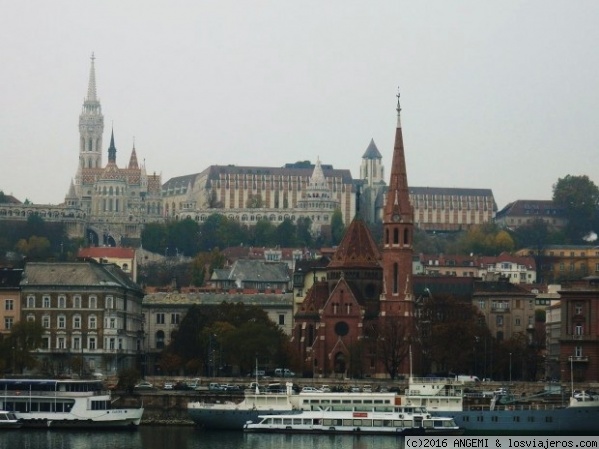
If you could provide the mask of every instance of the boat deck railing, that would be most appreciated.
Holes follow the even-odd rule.
[[[88,391],[79,392],[73,391],[48,391],[26,390],[0,390],[0,397],[4,397],[9,396],[13,397],[16,396],[26,397],[33,396],[37,397],[41,396],[46,397],[74,397],[106,396],[111,394],[110,390]]]
[[[520,404],[498,405],[491,409],[490,405],[474,405],[464,406],[464,411],[491,411],[489,410],[498,411],[516,411],[539,410],[552,410],[565,408],[565,406],[556,404],[532,403],[530,404]]]

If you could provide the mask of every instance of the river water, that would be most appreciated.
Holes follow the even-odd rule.
[[[386,436],[313,435],[265,434],[246,434],[242,432],[215,432],[203,431],[190,426],[141,426],[136,431],[79,431],[57,430],[8,430],[0,431],[0,449],[156,449],[305,449],[397,449],[404,446],[402,437]]]

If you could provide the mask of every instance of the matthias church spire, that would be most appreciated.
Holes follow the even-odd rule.
[[[76,178],[76,185],[81,185],[81,170],[88,168],[102,168],[102,138],[104,126],[103,118],[100,101],[97,96],[95,69],[95,57],[92,52],[87,96],[84,100],[82,110],[79,119],[79,130],[80,134],[79,153],[79,166]]]

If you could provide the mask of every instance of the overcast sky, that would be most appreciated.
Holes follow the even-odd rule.
[[[128,163],[134,137],[139,161],[145,160],[148,173],[161,173],[163,179],[199,172],[213,164],[272,166],[320,157],[322,163],[349,170],[357,179],[362,156],[372,137],[383,156],[387,176],[391,163],[396,117],[396,93],[399,85],[409,184],[413,186],[491,188],[500,209],[515,199],[552,199],[552,186],[561,176],[586,174],[598,185],[599,101],[599,0],[458,0],[302,1],[270,0],[152,1],[90,0],[82,1],[0,0],[0,130],[0,189],[22,200],[55,204],[63,201],[78,163],[78,119],[87,89],[91,53],[95,51],[97,88],[105,120],[104,163],[113,122],[119,167]]]

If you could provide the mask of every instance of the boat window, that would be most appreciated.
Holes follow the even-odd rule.
[[[365,427],[372,427],[373,425],[373,421],[370,419],[363,419],[362,422],[362,426]]]
[[[293,425],[301,425],[302,423],[302,419],[300,418],[294,418],[293,421]]]
[[[310,425],[311,423],[311,419],[307,418],[304,418],[302,423],[305,425]]]
[[[446,427],[455,427],[455,422],[452,420],[445,420],[447,421],[443,421],[443,426]]]
[[[290,418],[283,418],[283,424],[286,425],[291,425],[292,423],[292,419]]]
[[[382,427],[383,425],[383,421],[381,420],[373,420],[373,426],[376,427]]]
[[[357,426],[361,426],[362,424],[362,420],[360,419],[354,419],[353,421],[353,425]]]
[[[333,424],[333,420],[331,419],[323,419],[323,425],[326,426],[332,426]]]
[[[415,427],[414,426],[414,424],[412,420],[403,420],[402,427],[407,428]]]

